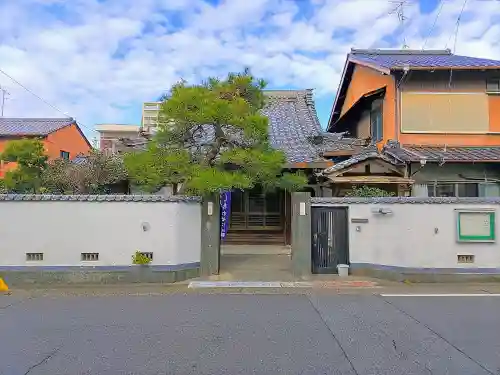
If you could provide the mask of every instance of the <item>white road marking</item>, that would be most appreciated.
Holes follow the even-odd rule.
[[[493,294],[484,293],[480,294],[379,294],[383,297],[500,297],[500,294]]]

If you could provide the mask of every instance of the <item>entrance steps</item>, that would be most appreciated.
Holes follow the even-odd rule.
[[[229,245],[269,245],[275,244],[279,245],[283,245],[285,241],[284,234],[282,231],[254,231],[234,230],[230,230],[227,234],[225,239],[224,239],[223,243]]]
[[[221,255],[291,255],[291,247],[283,245],[242,245],[226,244],[221,246]]]

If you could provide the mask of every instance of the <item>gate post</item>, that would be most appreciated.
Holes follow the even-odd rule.
[[[311,194],[308,192],[297,192],[292,194],[292,238],[291,242],[292,246],[291,253],[292,266],[294,274],[298,276],[311,274]]]
[[[204,276],[215,275],[219,274],[220,262],[220,196],[217,194],[213,194],[203,198],[202,207],[202,214],[201,218],[202,222],[200,265],[200,275]]]

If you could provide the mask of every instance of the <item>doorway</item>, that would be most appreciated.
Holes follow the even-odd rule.
[[[290,209],[290,204],[286,198],[291,195],[283,190],[278,189],[271,191],[266,191],[259,187],[247,190],[236,190],[231,193],[231,210],[229,214],[229,228],[225,238],[221,243],[221,256],[220,260],[221,276],[226,275],[227,279],[238,280],[265,280],[269,281],[290,280],[291,274],[290,247],[286,245],[290,230],[290,221],[286,214]]]
[[[312,259],[312,274],[330,274],[337,273],[337,264],[348,264],[349,258],[348,223],[348,207],[312,207],[312,250],[311,255]]]

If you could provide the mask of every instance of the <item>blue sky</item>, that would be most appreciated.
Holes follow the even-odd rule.
[[[395,11],[396,5],[392,0],[165,0],[0,0],[0,68],[58,109],[49,106],[0,73],[0,85],[10,92],[5,107],[5,116],[40,117],[59,117],[66,113],[79,121],[90,138],[94,137],[93,126],[98,123],[140,123],[142,102],[155,99],[181,78],[195,83],[209,76],[223,76],[230,71],[237,71],[246,66],[251,67],[254,74],[267,80],[271,89],[314,88],[320,122],[325,126],[349,48],[395,48],[403,46],[403,35],[411,49],[455,47],[458,54],[500,59],[500,0],[467,0],[465,6],[455,46],[454,40],[457,18],[466,0],[406,0],[404,10],[407,20],[403,31]]]

